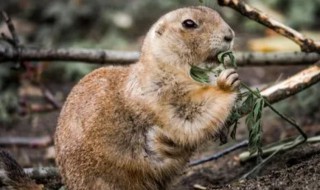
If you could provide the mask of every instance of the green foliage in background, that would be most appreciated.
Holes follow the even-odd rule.
[[[17,72],[11,69],[9,66],[5,65],[1,65],[0,70],[0,126],[4,124],[8,124],[12,122],[13,120],[18,107],[18,93],[17,88],[18,90],[19,81],[17,77]]]
[[[276,0],[270,0],[268,1],[264,1],[262,2],[268,4],[272,7],[271,8],[276,10],[283,14],[285,16],[287,23],[285,23],[289,25],[292,27],[297,29],[306,28],[314,29],[320,27],[320,22],[314,22],[319,20],[320,16],[320,1],[318,0],[280,0],[282,1]]]

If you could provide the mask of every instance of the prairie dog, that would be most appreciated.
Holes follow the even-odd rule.
[[[151,28],[147,34],[142,47],[141,56],[138,62],[128,67],[111,67],[98,69],[87,75],[73,88],[64,105],[59,118],[55,139],[56,151],[56,160],[63,178],[64,182],[69,190],[91,189],[116,190],[161,190],[166,189],[172,178],[182,171],[196,147],[210,138],[222,127],[230,112],[235,102],[237,94],[236,89],[239,84],[238,76],[234,70],[228,69],[222,72],[218,78],[209,84],[205,84],[194,81],[190,76],[191,65],[202,65],[209,55],[214,56],[231,48],[235,33],[231,29],[215,11],[206,7],[190,7],[175,10],[161,17]]]

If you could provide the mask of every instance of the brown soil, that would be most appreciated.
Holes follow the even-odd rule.
[[[263,168],[258,176],[250,179],[240,179],[242,175],[249,171],[255,165],[256,161],[251,161],[247,163],[241,163],[236,160],[237,153],[231,154],[211,163],[206,164],[197,168],[189,168],[177,183],[173,189],[195,190],[197,185],[210,189],[232,190],[239,189],[253,190],[260,189],[320,189],[320,144],[315,144],[313,145],[304,145],[296,149],[277,156],[268,164]]]

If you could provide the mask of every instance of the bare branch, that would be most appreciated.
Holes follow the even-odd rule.
[[[20,44],[20,40],[19,42],[18,35],[16,33],[15,28],[10,17],[8,16],[6,12],[2,11],[1,10],[1,14],[7,26],[12,38],[11,40],[11,44],[17,49]],[[11,39],[8,37],[4,36],[4,34],[2,34],[6,39]]]
[[[210,161],[217,160],[217,159],[222,157],[232,152],[241,148],[249,146],[248,145],[248,140],[244,140],[242,141],[237,143],[223,150],[208,157],[203,158],[198,160],[191,161],[189,165],[189,167],[191,167],[205,163]]]
[[[27,168],[23,169],[24,173],[32,179],[43,184],[44,184],[48,181],[51,181],[52,184],[53,179],[56,179],[56,184],[61,183],[61,178],[58,169],[55,167],[41,167],[39,168]],[[6,174],[4,170],[0,170],[0,181],[7,178]]]
[[[270,104],[272,104],[287,98],[300,92],[316,83],[320,81],[320,61],[318,61],[315,65],[303,70],[296,74],[283,81],[263,90],[261,93],[262,97],[263,96],[267,99]],[[240,114],[243,116],[250,112],[249,108],[243,108],[239,110]],[[228,120],[226,125],[230,126],[232,124],[237,121],[236,120],[236,119],[232,120]]]
[[[262,53],[254,52],[256,53],[244,52],[237,52],[235,53],[236,61],[238,66],[273,66],[280,65],[284,66],[301,65],[305,65],[312,64],[320,60],[320,54],[318,53],[293,52],[273,53]]]
[[[274,103],[284,99],[297,93],[307,88],[320,81],[320,60],[318,63],[311,67],[304,70],[281,82],[262,91],[261,94],[267,98],[270,103]]]
[[[43,189],[41,185],[36,184],[30,177],[30,176],[25,173],[24,170],[16,161],[11,155],[4,151],[0,150],[0,167],[4,169],[0,172],[0,183],[4,183],[7,187],[9,189],[26,189],[39,190]]]
[[[44,85],[40,85],[41,90],[46,100],[52,105],[54,109],[58,109],[61,108],[61,103],[56,100],[54,96],[49,89],[47,89]]]
[[[105,64],[124,65],[136,62],[139,57],[139,52],[133,51],[121,51],[85,49],[40,49],[22,48],[20,54],[20,61],[68,61],[83,62],[99,64]],[[319,60],[320,60],[320,54],[316,53],[293,52],[289,53],[259,53],[237,52],[235,55],[238,66],[259,66],[282,65],[304,65],[311,64]],[[17,52],[9,48],[5,48],[0,46],[0,62],[13,61],[17,61]],[[213,58],[209,58],[210,61]]]
[[[37,179],[41,179],[46,178],[55,177],[55,178],[60,176],[58,169],[55,167],[41,167],[39,168],[28,168],[24,169],[24,172],[28,175],[32,177],[30,178]]]
[[[0,147],[16,146],[23,147],[30,147],[34,148],[43,147],[48,147],[53,141],[51,137],[49,136],[45,136],[41,137],[0,137]]]
[[[281,143],[280,143],[275,146],[271,146],[263,150],[263,156],[265,156],[269,155],[274,152],[280,147],[278,146],[284,146],[284,149],[281,150],[284,151],[288,149],[291,149],[291,147],[289,146],[291,142],[283,142]],[[257,153],[250,154],[250,152],[248,151],[246,151],[240,154],[239,155],[239,160],[242,162],[244,162],[256,157],[257,155]],[[313,136],[315,137],[311,137],[306,140],[307,143],[319,143],[320,141],[320,136]]]
[[[139,54],[138,52],[115,51],[109,50],[101,50],[79,49],[31,49],[23,48],[20,53],[20,60],[27,61],[69,61],[84,62],[102,64],[120,64],[122,65],[132,63],[138,60]],[[16,61],[17,57],[17,52],[11,50],[11,49],[0,47],[0,62],[11,61]]]
[[[320,52],[320,45],[319,43],[315,43],[312,39],[306,37],[297,31],[271,18],[262,12],[250,6],[243,1],[241,0],[218,0],[219,5],[223,6],[227,6],[237,11],[243,15],[263,25],[264,25],[280,34],[290,39],[296,43],[300,46],[302,51],[307,52]]]
[[[12,46],[14,51],[15,51],[16,55],[16,60],[15,58],[16,63],[15,68],[20,68],[24,66],[22,63],[22,61],[20,59],[20,53],[22,49],[21,44],[20,42],[14,26],[11,19],[7,14],[6,12],[2,11],[1,10],[1,15],[3,18],[6,24],[11,35],[11,37],[6,36],[4,33],[1,33],[2,40],[6,41],[8,43]]]

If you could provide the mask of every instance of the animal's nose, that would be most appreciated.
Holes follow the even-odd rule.
[[[234,36],[234,34],[232,30],[230,29],[229,28],[224,37],[224,39],[226,42],[231,42],[233,40]]]

